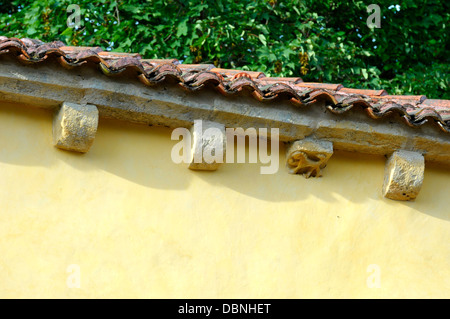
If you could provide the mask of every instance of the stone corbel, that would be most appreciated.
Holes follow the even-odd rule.
[[[99,113],[96,106],[92,105],[83,105],[64,102],[56,112],[55,112],[53,120],[53,143],[57,148],[84,153],[88,151],[92,145],[94,140],[98,125]]]
[[[312,177],[318,177],[322,176],[321,169],[325,168],[329,159],[333,153],[333,145],[331,142],[306,138],[303,140],[296,140],[288,145],[286,154],[287,162],[286,162],[289,173],[294,174],[303,174],[303,176],[307,178]]]
[[[191,128],[190,133],[191,131],[192,146],[190,160],[188,167],[193,170],[208,170],[210,171],[217,170],[220,165],[225,161],[226,143],[226,137],[225,126],[219,123],[208,121],[200,121],[194,121],[194,125]]]
[[[386,163],[383,190],[383,195],[387,198],[397,200],[404,200],[402,201],[412,200],[416,198],[421,188],[423,182],[425,165],[424,156],[420,153],[410,151],[398,150],[389,156]]]

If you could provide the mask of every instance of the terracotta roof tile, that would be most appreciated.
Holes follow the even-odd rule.
[[[265,76],[266,75],[262,72],[247,71],[231,69],[214,68],[209,71],[220,74],[225,78],[234,78],[242,76],[246,76],[252,79],[257,79]]]
[[[215,68],[216,67],[212,64],[179,64],[178,67],[180,69],[184,72],[195,71],[210,71],[210,70]]]
[[[286,78],[280,77],[262,77],[257,80],[261,83],[269,84],[278,83],[284,83],[293,84],[291,85],[297,84],[303,82],[302,78],[298,77],[284,77]]]
[[[78,53],[82,51],[89,50],[99,53],[103,51],[103,49],[99,47],[91,47],[73,46],[61,46],[63,47],[59,47],[59,49],[67,54],[76,53]]]
[[[302,82],[304,83],[300,83],[296,84],[297,86],[302,87],[314,88],[328,90],[337,91],[343,88],[344,87],[340,84],[334,84],[322,83],[318,83]]]
[[[88,62],[98,64],[102,72],[107,75],[119,74],[128,70],[135,70],[140,81],[146,85],[151,86],[171,78],[187,91],[196,91],[210,84],[219,92],[227,96],[246,90],[252,94],[254,98],[260,101],[266,101],[278,98],[286,99],[297,105],[307,105],[319,100],[325,100],[331,113],[339,114],[344,113],[356,106],[361,106],[371,118],[378,119],[384,117],[393,112],[400,114],[409,126],[419,126],[430,120],[435,122],[444,132],[450,132],[450,100],[428,99],[424,96],[389,95],[383,90],[368,90],[345,88],[340,84],[318,83],[304,83],[301,78],[295,77],[288,78],[266,77],[264,73],[258,72],[216,68],[210,64],[181,64],[177,59],[144,59],[138,54],[107,52],[98,47],[70,47],[61,42],[44,43],[38,40],[9,38],[0,36],[0,55],[7,54],[17,58],[21,63],[32,64],[40,63],[50,57],[55,57],[60,64],[69,69],[78,67]]]
[[[105,59],[120,59],[124,57],[129,57],[138,58],[142,60],[141,55],[137,53],[124,53],[114,52],[100,51],[102,52],[98,52],[98,55]]]
[[[351,94],[365,95],[372,96],[381,96],[389,94],[384,90],[376,90],[360,89],[344,88],[346,87],[340,89],[340,92]]]
[[[298,77],[262,77],[264,78],[259,78],[260,81],[280,82],[288,82],[296,84],[299,83],[303,82],[302,78]]]
[[[450,109],[450,100],[434,99],[427,99],[421,103],[423,104],[421,105],[437,107],[441,108],[445,108]]]
[[[421,103],[427,99],[427,97],[423,95],[416,96],[410,95],[384,95],[380,96],[374,96],[373,98],[385,100],[388,100],[405,101],[417,103]]]
[[[142,62],[145,62],[149,64],[155,66],[164,63],[172,63],[176,65],[180,64],[178,63],[180,62],[176,59],[141,59]]]

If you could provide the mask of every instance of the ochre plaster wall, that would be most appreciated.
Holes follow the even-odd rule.
[[[171,130],[115,122],[101,119],[95,142],[89,153],[82,155],[59,150],[51,145],[52,129],[51,114],[46,111],[2,103],[0,114],[0,298],[20,297],[95,298],[111,297],[182,298],[235,298],[450,297],[450,217],[449,200],[450,170],[427,165],[422,189],[416,202],[400,202],[384,199],[381,195],[385,158],[335,152],[321,178],[306,179],[286,173],[283,149],[278,173],[274,175],[259,175],[259,164],[226,164],[215,172],[196,172],[171,162],[170,153],[175,141],[170,140]],[[68,288],[67,281],[72,274],[66,270],[73,264],[80,266],[81,288]],[[368,265],[378,266],[380,288],[368,288],[367,277],[376,275]]]

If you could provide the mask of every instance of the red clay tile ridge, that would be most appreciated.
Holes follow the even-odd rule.
[[[345,88],[340,84],[318,83],[308,83],[297,77],[282,78],[276,77],[267,77],[263,72],[257,72],[217,68],[211,64],[181,64],[177,59],[144,59],[138,54],[107,52],[99,47],[77,47],[67,46],[59,41],[47,43],[38,40],[9,38],[0,35],[0,54],[7,54],[15,57],[20,61],[26,64],[33,64],[40,63],[51,57],[56,58],[63,67],[70,69],[86,64],[96,64],[105,75],[116,75],[126,71],[135,71],[139,80],[147,86],[152,86],[170,79],[174,80],[184,89],[190,91],[196,91],[208,86],[213,86],[221,93],[227,96],[235,94],[245,90],[250,92],[258,101],[268,101],[278,98],[287,99],[296,105],[308,105],[320,99],[326,101],[330,112],[337,114],[344,113],[356,106],[362,107],[371,118],[378,119],[395,112],[401,115],[407,125],[414,127],[422,125],[429,121],[433,121],[445,132],[450,133],[450,100],[428,99],[424,96],[389,95],[385,90],[374,90]]]

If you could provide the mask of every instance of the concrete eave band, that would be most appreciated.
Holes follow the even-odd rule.
[[[231,128],[279,128],[279,137],[281,141],[290,142],[308,137],[331,142],[334,150],[354,151],[369,154],[384,155],[391,154],[398,150],[412,151],[422,154],[427,161],[450,165],[450,136],[432,125],[426,124],[416,128],[407,127],[398,116],[376,120],[371,119],[361,110],[356,109],[341,115],[331,114],[321,102],[300,109],[286,101],[278,100],[266,103],[256,101],[250,97],[240,93],[230,97],[224,97],[214,90],[206,88],[194,93],[188,92],[169,84],[158,85],[149,89],[133,78],[124,76],[116,78],[109,78],[88,67],[69,71],[55,65],[23,66],[7,57],[1,57],[0,78],[0,100],[56,110],[64,102],[70,102],[82,105],[96,105],[100,117],[111,118],[137,123],[167,126],[172,128],[181,127],[190,128],[197,119],[215,122]]]

